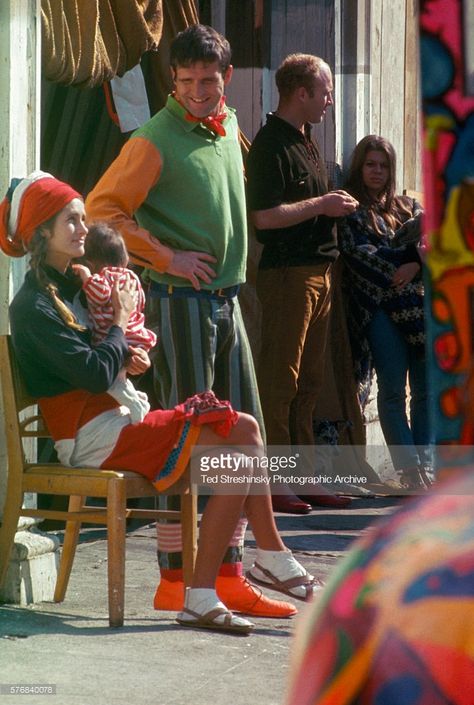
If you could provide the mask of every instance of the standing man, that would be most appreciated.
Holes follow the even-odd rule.
[[[277,110],[267,116],[267,121],[255,137],[247,161],[248,197],[252,220],[257,230],[257,238],[264,245],[257,278],[257,292],[262,305],[262,342],[258,379],[268,445],[314,445],[312,422],[313,412],[322,386],[331,293],[331,265],[338,255],[334,218],[351,213],[358,205],[356,200],[344,191],[328,192],[326,169],[318,146],[311,136],[309,123],[320,123],[332,102],[333,83],[329,66],[320,58],[305,54],[294,54],[287,57],[276,72],[279,101]],[[300,498],[287,490],[286,494],[273,496],[274,510],[292,513],[306,513],[312,509],[309,503],[341,505],[347,501],[329,495]]]
[[[239,285],[245,281],[247,234],[243,168],[235,111],[225,105],[224,87],[231,81],[230,46],[226,39],[209,26],[194,25],[177,35],[171,46],[170,60],[174,89],[164,108],[134,133],[88,197],[86,206],[89,219],[106,220],[120,230],[125,239],[132,261],[145,267],[144,277],[150,282],[146,312],[147,326],[158,334],[157,354],[154,360],[154,384],[156,395],[163,408],[171,408],[194,394],[212,389],[218,397],[230,400],[235,408],[253,415],[263,424],[251,354],[237,299]],[[242,554],[246,520],[242,519],[226,555],[216,587],[220,598],[229,608],[257,616],[288,617],[297,611],[292,604],[268,599],[248,583],[242,575]],[[184,599],[180,524],[158,524],[159,561],[161,578],[153,603],[157,609],[181,609]]]

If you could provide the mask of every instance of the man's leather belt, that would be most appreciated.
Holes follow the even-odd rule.
[[[237,296],[240,288],[239,285],[212,290],[204,290],[206,289],[197,290],[192,287],[181,286],[177,286],[159,283],[152,281],[149,289],[151,296],[163,298],[200,298],[220,300],[233,298]]]

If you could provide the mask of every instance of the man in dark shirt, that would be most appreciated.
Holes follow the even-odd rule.
[[[332,101],[333,82],[329,66],[321,58],[304,54],[292,54],[285,59],[276,73],[279,102],[277,110],[267,116],[267,122],[254,139],[247,161],[248,201],[258,240],[264,245],[257,280],[257,291],[262,307],[262,342],[258,379],[268,444],[282,446],[313,445],[312,416],[322,385],[330,303],[331,265],[337,256],[334,218],[351,213],[359,203],[345,191],[328,192],[326,171],[317,143],[311,138],[310,123],[320,123]],[[312,507],[287,490],[284,495],[273,496],[275,510],[296,513],[308,513]]]

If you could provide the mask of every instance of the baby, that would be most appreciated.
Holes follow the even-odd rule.
[[[90,227],[85,243],[85,255],[84,259],[88,266],[81,264],[72,265],[75,272],[81,278],[83,290],[87,299],[89,315],[92,326],[92,344],[97,345],[104,339],[112,324],[114,315],[111,298],[114,283],[118,280],[120,290],[128,284],[135,299],[135,309],[130,316],[125,335],[128,344],[133,347],[142,347],[147,353],[157,343],[156,334],[144,327],[144,314],[145,296],[138,276],[127,267],[129,259],[123,238],[117,231],[104,223],[97,223]],[[150,409],[147,395],[135,389],[124,368],[108,392],[112,396],[122,405],[128,407],[133,422],[141,422]]]

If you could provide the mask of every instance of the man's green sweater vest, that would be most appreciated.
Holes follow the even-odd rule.
[[[242,156],[238,139],[238,127],[234,109],[226,108],[228,115],[224,122],[226,137],[216,136],[200,124],[184,120],[185,110],[170,96],[166,106],[131,136],[146,138],[159,150],[162,160],[162,170],[156,186],[150,190],[144,202],[134,214],[140,226],[147,229],[163,243],[173,249],[206,252],[217,258],[217,264],[211,264],[217,274],[211,285],[203,284],[204,289],[215,289],[242,283],[245,279],[247,248],[247,230]],[[155,281],[180,286],[190,286],[189,280],[147,269],[148,276]]]

